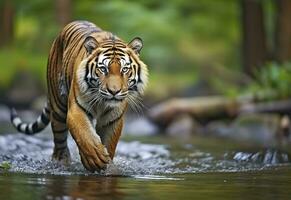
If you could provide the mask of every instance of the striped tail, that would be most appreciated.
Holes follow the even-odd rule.
[[[37,119],[35,122],[31,123],[24,123],[19,117],[15,109],[13,107],[11,110],[11,122],[16,129],[20,132],[24,133],[28,135],[32,135],[37,133],[41,131],[49,124],[50,120],[50,111],[48,107],[47,106],[43,108],[42,113]]]

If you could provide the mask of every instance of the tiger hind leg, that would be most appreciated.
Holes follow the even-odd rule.
[[[54,139],[54,149],[52,157],[52,159],[63,164],[67,165],[71,162],[71,158],[69,149],[67,143],[68,130],[66,125],[65,120],[56,119],[53,115],[51,123]]]

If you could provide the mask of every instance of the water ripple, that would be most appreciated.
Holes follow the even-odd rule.
[[[271,166],[275,166],[279,164],[290,163],[290,156],[286,153],[270,149],[263,151],[251,153],[245,152],[238,152],[226,153],[220,157],[214,156],[209,152],[204,152],[193,147],[184,149],[184,152],[178,154],[170,147],[164,145],[146,144],[135,141],[131,142],[120,141],[117,148],[117,153],[113,163],[109,164],[107,169],[96,175],[117,176],[133,176],[142,179],[163,179],[159,176],[156,177],[151,175],[173,174],[221,171],[223,172],[228,171],[228,172],[260,169]],[[72,157],[72,163],[68,166],[63,166],[58,163],[51,161],[51,157],[53,146],[52,139],[45,134],[36,136],[28,136],[21,134],[9,134],[0,136],[0,163],[5,162],[10,163],[11,167],[8,171],[15,172],[20,172],[42,174],[54,174],[63,175],[80,174],[85,175],[92,174],[84,169],[80,161],[76,145],[70,137],[68,142]]]

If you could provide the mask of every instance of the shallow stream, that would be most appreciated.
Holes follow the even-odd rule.
[[[204,137],[194,137],[186,141],[173,138],[158,137],[154,136],[148,137],[124,137],[119,143],[114,163],[110,164],[106,170],[99,173],[90,173],[84,169],[80,161],[74,141],[70,137],[69,144],[73,160],[71,166],[65,167],[51,161],[50,157],[53,145],[50,133],[42,133],[36,136],[27,136],[20,134],[12,134],[0,135],[0,163],[9,163],[10,169],[2,169],[0,173],[0,199],[177,199],[181,198],[188,199],[291,199],[291,157],[288,148],[283,149],[266,147],[240,142]]]

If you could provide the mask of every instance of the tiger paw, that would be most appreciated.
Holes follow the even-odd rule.
[[[82,163],[86,169],[92,172],[102,170],[100,169],[105,169],[107,164],[111,161],[111,159],[107,150],[105,146],[99,142],[95,140],[91,140],[91,141],[86,143],[86,145],[79,146],[79,151]]]
[[[69,165],[71,163],[71,159],[70,152],[67,146],[66,148],[62,149],[54,149],[53,155],[52,156],[52,160],[62,164],[65,165]]]

